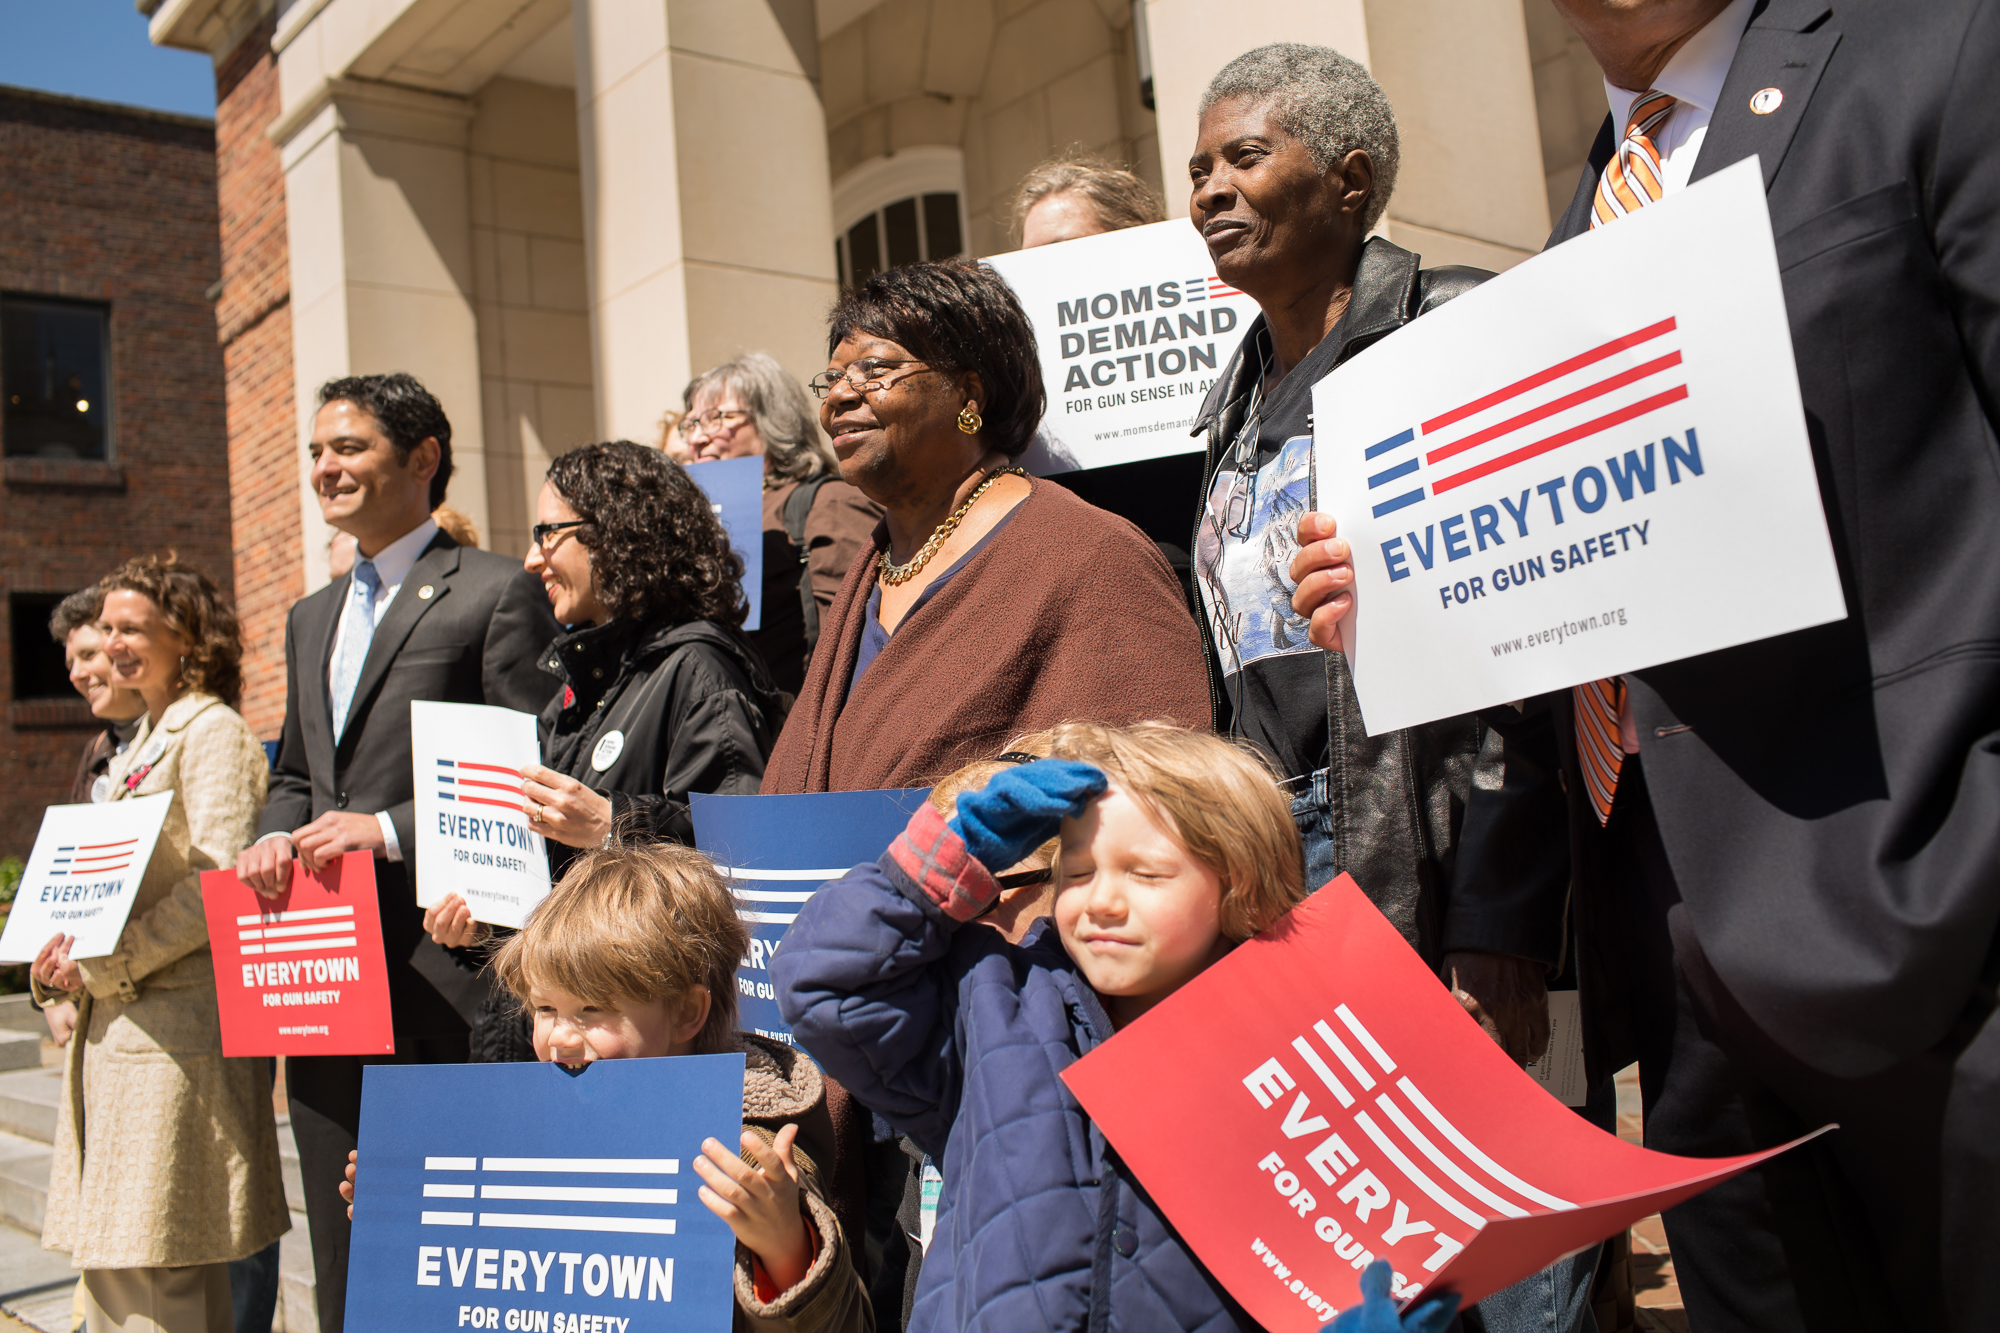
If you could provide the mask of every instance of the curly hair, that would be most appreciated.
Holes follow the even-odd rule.
[[[181,667],[182,680],[190,690],[215,695],[233,709],[240,707],[243,681],[241,667],[242,649],[238,617],[216,584],[201,571],[181,563],[172,551],[164,559],[149,555],[131,559],[107,576],[97,588],[101,596],[117,591],[132,591],[151,599],[169,628],[191,645]]]
[[[860,332],[892,340],[936,370],[978,373],[987,398],[980,406],[985,423],[980,435],[1012,459],[1027,451],[1046,408],[1046,395],[1035,335],[1013,291],[991,267],[969,260],[909,264],[877,273],[859,286],[844,292],[829,316],[828,356],[850,335]]]
[[[344,377],[326,382],[318,391],[319,405],[346,400],[370,414],[390,440],[399,466],[406,463],[412,450],[428,438],[435,439],[439,447],[439,465],[429,484],[429,506],[434,509],[444,502],[454,468],[451,448],[452,426],[440,403],[419,381],[405,372]]]
[[[645,620],[665,617],[680,622],[702,619],[739,627],[749,611],[741,583],[746,565],[732,547],[708,497],[682,467],[658,451],[627,441],[587,444],[558,457],[550,466],[546,479],[586,525],[573,531],[590,554],[597,596],[612,616]]]
[[[100,617],[104,594],[101,584],[67,595],[52,614],[49,627],[52,639],[57,644],[66,645],[69,637],[77,628],[96,622]]]

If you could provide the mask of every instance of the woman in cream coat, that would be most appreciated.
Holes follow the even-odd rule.
[[[200,896],[200,872],[230,865],[251,840],[265,797],[268,767],[262,747],[231,705],[241,694],[237,620],[205,575],[150,557],[130,562],[106,580],[103,623],[116,682],[143,695],[149,715],[110,771],[113,801],[171,790],[175,796],[115,953],[105,957],[71,960],[64,936],[49,941],[32,968],[38,1002],[77,1001],[77,1038],[69,1046],[43,1235],[46,1248],[68,1251],[82,1274],[89,1332],[229,1333],[232,1326],[227,1262],[257,1253],[288,1229],[269,1081],[261,1060],[222,1058],[212,960]]]

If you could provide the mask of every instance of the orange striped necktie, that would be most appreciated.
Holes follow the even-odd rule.
[[[1661,199],[1664,192],[1661,158],[1652,136],[1673,112],[1677,100],[1654,89],[1634,100],[1618,150],[1604,168],[1595,196],[1590,227],[1594,228]],[[1608,822],[1624,758],[1620,721],[1627,704],[1627,687],[1622,677],[1596,681],[1574,688],[1576,740],[1580,765],[1591,802],[1602,825]]]

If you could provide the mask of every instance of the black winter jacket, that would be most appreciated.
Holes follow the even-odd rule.
[[[544,763],[611,799],[617,824],[633,835],[692,844],[688,797],[694,793],[756,794],[783,717],[782,705],[762,661],[740,631],[708,621],[640,626],[623,619],[561,635],[546,651],[541,665],[565,684],[539,718]],[[552,874],[559,875],[575,851],[550,843]]]
[[[705,621],[644,626],[622,619],[560,635],[543,653],[540,666],[564,684],[539,718],[544,763],[611,799],[615,824],[629,836],[692,844],[688,797],[693,793],[754,794],[759,790],[767,757],[783,719],[783,708],[762,662],[740,631]],[[471,1057],[477,1063],[533,1060],[526,1016],[504,988],[492,985],[472,1022]],[[552,877],[558,878],[579,851],[551,841],[547,843]],[[449,952],[467,970],[482,968],[491,946]]]

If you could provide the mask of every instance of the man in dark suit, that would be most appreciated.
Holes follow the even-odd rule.
[[[328,523],[357,539],[353,571],[294,606],[287,627],[288,710],[258,842],[238,859],[238,876],[269,897],[285,890],[294,856],[314,870],[350,851],[373,851],[393,1017],[396,1063],[448,1063],[466,1060],[468,1021],[484,983],[458,966],[424,933],[409,866],[416,849],[410,718],[412,700],[491,704],[537,714],[557,685],[538,665],[540,653],[558,633],[543,587],[518,561],[460,546],[431,520],[451,476],[450,424],[438,402],[412,376],[395,374],[346,378],[323,385],[311,443],[313,487]],[[342,1328],[350,1225],[337,1190],[359,1126],[362,1056],[289,1057],[287,1091],[307,1204],[321,1333]]]
[[[1764,176],[1808,430],[1849,611],[1846,621],[1638,672],[1585,698],[1582,690],[1530,702],[1510,725],[1522,745],[1540,738],[1549,762],[1522,768],[1507,817],[1569,834],[1541,840],[1543,861],[1568,859],[1588,1055],[1596,1077],[1639,1060],[1649,1147],[1700,1156],[1752,1151],[1834,1121],[1841,1129],[1665,1215],[1691,1326],[1707,1329],[1991,1328],[2000,1306],[2000,1021],[1993,1018],[2000,965],[2000,564],[1992,553],[2000,502],[2000,112],[1991,91],[2000,62],[2000,8],[1979,0],[1555,1],[1603,67],[1612,109],[1555,243],[1649,203],[1638,183],[1674,190],[1756,153]],[[1316,638],[1335,643],[1351,572],[1323,520],[1299,565],[1301,610],[1317,608]]]

